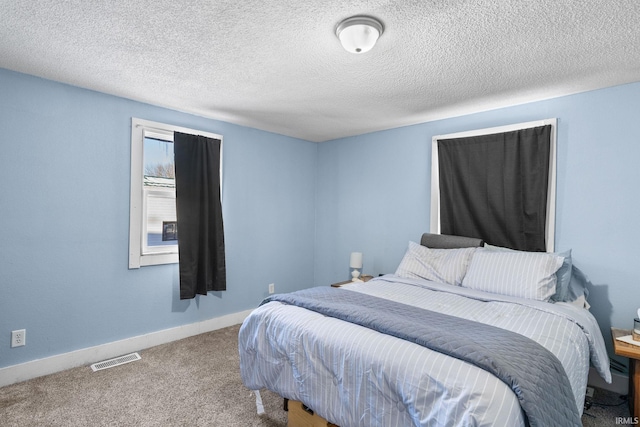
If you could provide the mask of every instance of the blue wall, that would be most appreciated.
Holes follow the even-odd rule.
[[[363,251],[364,273],[375,274],[394,272],[406,249],[409,240],[417,241],[422,233],[429,230],[431,136],[550,118],[558,118],[558,137],[556,250],[573,249],[574,263],[589,276],[594,285],[589,299],[609,347],[611,326],[630,328],[636,310],[640,305],[640,276],[637,269],[640,258],[640,131],[638,113],[640,109],[640,83],[631,84],[507,108],[331,141],[320,144],[318,156],[316,259],[316,285],[348,279],[349,252]]]
[[[628,327],[640,302],[636,263],[640,257],[639,240],[640,132],[636,115],[640,108],[640,83],[632,84],[482,113],[431,122],[318,144],[181,113],[0,69],[0,220],[0,338],[0,368],[15,364],[254,308],[267,293],[267,285],[274,282],[278,293],[347,279],[349,252],[363,251],[365,273],[374,274],[394,272],[409,242],[429,228],[431,137],[436,135],[554,117],[558,118],[557,251],[572,247],[575,262],[594,282],[590,300],[609,346],[609,326]],[[128,270],[129,175],[130,171],[130,121],[132,116],[222,134],[224,138],[224,210],[229,290],[188,301],[178,300],[177,264]],[[27,328],[27,347],[9,348],[10,330]]]
[[[275,283],[277,292],[291,291],[313,285],[316,165],[318,144],[198,117],[0,69],[0,339],[0,367],[7,366],[250,309],[258,305],[267,292],[269,283]],[[179,301],[177,264],[128,270],[129,191],[131,116],[224,135],[224,193],[223,208],[227,254],[228,290],[187,301]],[[10,330],[27,328],[27,346],[10,349]]]

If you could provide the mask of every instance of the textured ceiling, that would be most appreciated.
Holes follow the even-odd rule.
[[[631,82],[640,81],[640,2],[633,0],[483,0],[368,0],[283,0],[266,2],[258,0],[0,0],[0,67],[132,99],[312,141],[327,140]],[[353,55],[342,49],[333,29],[342,19],[358,14],[372,15],[384,22],[385,30],[377,45],[367,54]]]

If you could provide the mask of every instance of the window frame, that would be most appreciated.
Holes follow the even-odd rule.
[[[144,266],[179,263],[178,245],[164,245],[153,252],[147,252],[148,246],[144,240],[147,220],[145,211],[144,194],[144,141],[145,137],[173,142],[173,133],[177,132],[203,136],[220,140],[220,196],[222,200],[223,166],[222,154],[223,144],[223,137],[222,135],[131,117],[131,159],[130,192],[129,256],[129,269],[137,269]],[[154,189],[147,192],[157,192],[162,190]]]
[[[484,135],[509,132],[542,126],[551,125],[550,140],[550,157],[546,215],[545,233],[546,247],[547,252],[553,252],[555,247],[556,186],[556,171],[557,155],[556,151],[557,129],[557,119],[555,118],[541,120],[514,124],[489,128],[432,136],[431,192],[430,232],[439,235],[441,231],[440,216],[440,195],[439,172],[438,140],[461,138]]]

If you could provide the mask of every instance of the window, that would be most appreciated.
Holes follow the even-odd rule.
[[[479,234],[471,237],[480,237],[489,242],[493,238],[499,240],[516,240],[528,234],[538,236],[538,243],[543,236],[542,249],[550,252],[554,251],[556,170],[556,119],[546,120],[453,134],[434,136],[432,140],[431,209],[431,233],[440,233],[446,221],[449,225],[452,220],[464,225],[456,228],[472,230]],[[533,156],[529,167],[533,171],[529,176],[522,168],[526,163],[520,163],[521,154],[515,155],[511,145],[522,135],[535,133],[546,126],[546,159],[538,154],[538,164]],[[514,218],[521,217],[537,224],[535,230],[526,225],[519,230],[522,234],[513,234],[504,220],[509,217]],[[450,167],[441,170],[441,156],[455,146],[467,153],[452,163],[448,156]],[[490,150],[502,157],[482,157],[480,153],[492,140],[501,141]],[[472,209],[468,206],[477,206],[470,200],[482,200],[490,209],[484,211]],[[529,215],[523,215],[521,209],[511,210],[506,206],[523,206],[519,203],[527,204],[525,210]],[[548,165],[548,178],[540,179],[539,170],[547,170],[542,164]],[[537,210],[529,210],[531,200],[540,200]],[[456,198],[457,209],[451,210],[450,197]],[[460,179],[467,183],[461,186],[450,186]],[[514,181],[509,190],[500,183]],[[444,171],[447,186],[440,186]],[[532,177],[527,184],[520,186],[526,176]],[[446,188],[447,198],[441,201],[443,188]],[[527,144],[532,152],[536,151],[535,146]],[[451,179],[450,170],[458,175]],[[526,194],[532,197],[521,198],[519,194]],[[504,142],[504,149],[495,150]],[[504,165],[492,168],[491,163]],[[444,218],[443,207],[449,211]],[[517,204],[503,203],[517,200]],[[540,216],[535,217],[534,212],[541,212]],[[502,194],[505,190],[514,192]],[[440,144],[443,152],[438,151]],[[541,195],[547,199],[540,199]]]
[[[179,232],[177,228],[175,178],[173,147],[173,136],[175,132],[206,136],[222,140],[222,136],[213,134],[139,119],[132,117],[131,158],[129,269],[134,269],[143,266],[173,263],[178,263],[178,244]],[[222,166],[219,171],[222,175]]]

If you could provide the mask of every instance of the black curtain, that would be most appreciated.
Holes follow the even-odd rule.
[[[490,244],[528,251],[546,251],[545,231],[549,168],[551,125],[497,134],[442,140],[438,140],[440,195],[441,233],[479,238]]]
[[[206,295],[208,291],[219,291],[226,290],[226,272],[222,209],[220,197],[220,165],[221,141],[201,136],[174,132],[175,175],[180,281],[180,299],[192,299],[197,294]]]

